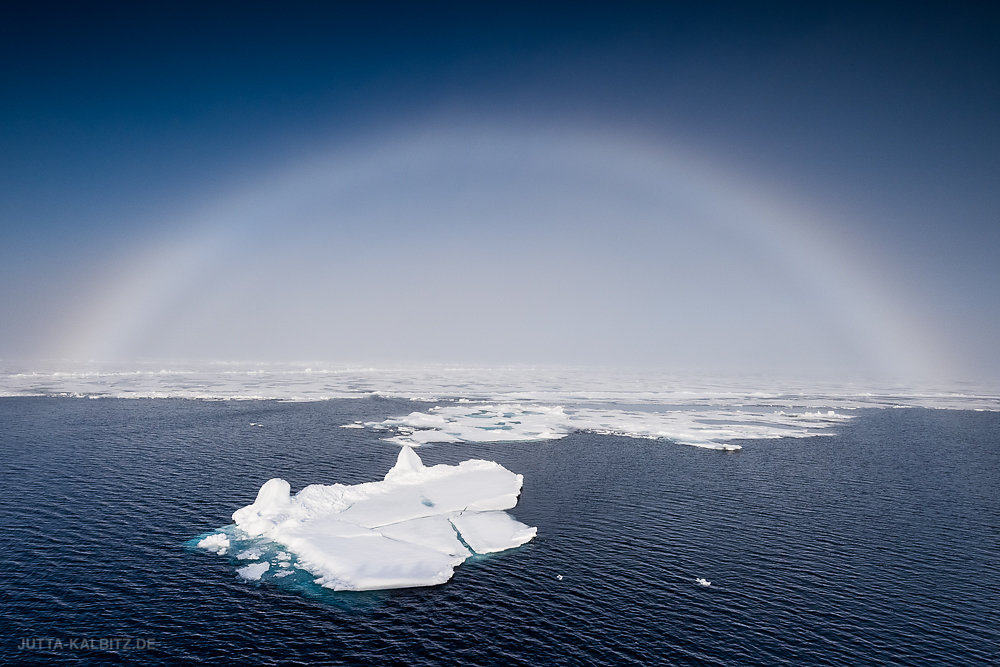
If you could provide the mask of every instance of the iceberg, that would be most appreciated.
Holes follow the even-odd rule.
[[[524,478],[489,460],[468,460],[455,465],[426,466],[410,446],[402,446],[396,462],[381,481],[350,485],[309,485],[292,496],[288,481],[276,478],[263,483],[253,503],[234,512],[235,534],[260,546],[239,554],[236,558],[259,561],[237,570],[244,579],[259,580],[271,567],[286,567],[294,556],[294,566],[312,574],[316,583],[335,590],[374,590],[439,585],[452,578],[455,568],[474,554],[495,553],[523,545],[535,537],[537,530],[518,521],[504,511],[516,506]],[[197,546],[219,553],[221,539],[204,539]],[[285,576],[276,571],[268,577]]]

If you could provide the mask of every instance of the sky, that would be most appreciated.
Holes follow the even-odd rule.
[[[646,366],[692,372],[798,374],[961,380],[1000,379],[1000,72],[999,13],[988,3],[664,2],[660,3],[24,3],[3,8],[0,38],[0,360],[233,360],[371,363],[580,364]]]

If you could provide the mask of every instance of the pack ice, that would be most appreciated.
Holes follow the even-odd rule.
[[[273,542],[295,556],[295,566],[314,574],[316,583],[335,590],[372,590],[435,585],[449,581],[455,568],[472,555],[503,551],[531,541],[537,529],[518,522],[504,511],[516,505],[524,478],[494,462],[470,459],[457,465],[425,466],[410,446],[402,447],[395,464],[382,481],[350,485],[309,485],[293,496],[288,481],[272,478],[261,487],[254,503],[233,513],[237,533]],[[205,547],[217,552],[220,545],[210,541]]]

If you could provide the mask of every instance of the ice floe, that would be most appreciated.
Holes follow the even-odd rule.
[[[221,555],[226,553],[230,545],[229,537],[223,533],[217,533],[208,536],[198,542],[197,545],[200,548],[215,552]]]
[[[536,529],[519,522],[504,511],[516,505],[524,478],[492,461],[468,460],[455,465],[425,466],[417,454],[405,445],[383,480],[353,485],[311,485],[292,495],[287,481],[273,478],[262,485],[253,503],[234,512],[235,526],[227,529],[243,541],[258,544],[241,552],[236,558],[262,560],[238,569],[241,578],[259,580],[273,564],[285,568],[294,556],[294,567],[308,571],[320,585],[337,590],[372,590],[435,585],[449,581],[456,567],[473,555],[497,552],[520,546],[535,537]],[[219,553],[218,548],[225,533],[217,533],[198,542],[198,546]],[[283,578],[286,568],[268,576]]]
[[[479,442],[548,440],[562,438],[575,430],[637,438],[662,439],[705,448],[724,450],[740,450],[740,445],[729,442],[738,439],[798,438],[832,434],[829,428],[852,417],[831,410],[824,412],[749,411],[744,409],[664,410],[627,410],[616,408],[569,407],[526,404],[492,404],[455,403],[367,424],[371,428],[389,431],[393,434],[386,439],[402,445],[418,446],[434,442]]]
[[[237,569],[237,573],[243,578],[249,581],[256,581],[260,579],[264,573],[268,571],[270,566],[268,562],[260,562],[251,564]]]

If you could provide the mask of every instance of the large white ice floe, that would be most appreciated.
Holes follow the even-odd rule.
[[[417,446],[433,442],[469,442],[534,441],[560,439],[575,431],[639,438],[669,440],[683,444],[718,450],[740,450],[741,446],[730,441],[739,439],[798,438],[832,434],[831,427],[852,417],[831,410],[824,412],[792,412],[769,410],[721,409],[640,411],[609,407],[600,408],[549,406],[533,404],[486,404],[461,403],[435,406],[426,412],[412,412],[406,416],[390,418],[380,422],[369,422],[366,426],[395,433],[386,439],[401,445]]]
[[[234,512],[235,534],[244,539],[273,544],[266,548],[240,553],[240,557],[258,556],[263,560],[273,552],[276,567],[283,567],[293,555],[295,567],[309,572],[318,584],[336,590],[372,590],[437,585],[450,580],[455,568],[472,555],[503,551],[526,543],[534,537],[537,529],[518,522],[504,511],[516,505],[524,478],[491,461],[468,460],[456,465],[425,466],[411,447],[403,446],[395,464],[382,481],[350,485],[309,485],[293,496],[287,481],[273,478],[262,486],[254,503]],[[242,577],[257,580],[269,570],[265,561],[239,569]],[[217,552],[220,539],[199,541],[198,546]]]

